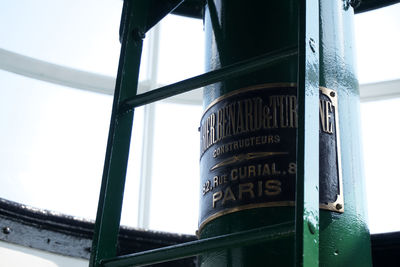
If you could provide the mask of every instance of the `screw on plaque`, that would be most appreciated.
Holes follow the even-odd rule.
[[[331,97],[335,97],[335,92],[331,91],[330,94]]]
[[[337,204],[336,207],[337,210],[341,210],[343,208],[342,204]]]
[[[313,53],[317,52],[316,51],[315,44],[315,40],[312,38],[310,38],[309,41],[309,45]]]

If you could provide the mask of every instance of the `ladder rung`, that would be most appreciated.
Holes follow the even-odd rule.
[[[171,246],[145,251],[104,260],[101,262],[102,266],[107,267],[140,266],[185,258],[197,255],[215,249],[222,249],[230,247],[241,246],[264,242],[268,242],[292,236],[294,236],[294,221],[273,225],[245,231],[199,240]]]
[[[183,93],[214,83],[221,81],[228,78],[235,77],[256,71],[274,64],[280,63],[290,57],[297,55],[298,51],[297,46],[292,46],[281,49],[253,58],[229,65],[225,67],[212,71],[172,84],[140,94],[126,100],[122,105],[121,112],[126,112],[136,107],[147,104]]]

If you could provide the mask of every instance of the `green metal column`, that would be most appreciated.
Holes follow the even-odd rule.
[[[225,120],[232,122],[234,116],[239,118],[238,109],[248,109],[258,104],[262,110],[264,102],[280,100],[267,97],[274,95],[296,96],[297,70],[297,57],[292,57],[284,62],[238,78],[234,78],[206,87],[203,100],[205,112],[201,122],[201,185],[203,189],[200,197],[199,237],[206,238],[294,220],[295,214],[294,205],[296,137],[295,118],[291,116],[290,127],[283,134],[292,136],[285,139],[284,148],[276,148],[261,150],[255,148],[257,143],[281,144],[284,138],[275,130],[258,134],[256,130],[234,129],[228,129],[225,121],[225,130],[210,134],[222,120],[221,116],[225,115]],[[285,47],[298,46],[298,0],[270,1],[252,1],[248,2],[227,0],[208,1],[205,14],[206,56],[206,69],[212,70]],[[294,238],[290,237],[267,244],[263,244],[211,251],[200,256],[199,260],[200,266],[294,266]],[[273,173],[282,172],[284,167],[286,172],[286,178],[291,180],[290,190],[292,198],[287,201],[275,201],[270,205],[262,201],[268,193],[273,198],[281,188],[282,181]],[[266,152],[291,153],[292,161],[284,154],[273,156],[258,154]],[[286,159],[279,167],[272,158]],[[252,155],[260,155],[259,159],[251,160]],[[249,142],[249,147],[256,149],[243,148]],[[255,139],[247,141],[246,136]],[[259,175],[259,167],[264,174]],[[226,164],[217,168],[219,163]],[[254,170],[258,177],[254,178]],[[229,164],[230,159],[235,165]]]
[[[353,24],[354,14],[353,8],[344,1],[324,1],[320,0],[320,62],[321,66],[320,73],[320,85],[337,91],[340,134],[340,142],[344,200],[344,213],[337,213],[324,210],[320,210],[320,260],[321,266],[371,266],[370,237],[367,222],[363,169],[361,152],[359,102],[358,82],[355,64],[355,57],[356,53],[353,34],[354,28]]]
[[[294,204],[295,200],[296,174],[303,159],[295,153],[303,148],[296,145],[302,137],[309,141],[310,133],[305,132],[303,136],[296,136],[296,130],[304,111],[306,116],[311,105],[293,107],[305,99],[296,90],[301,88],[301,76],[298,72],[298,62],[294,57],[284,62],[254,73],[220,82],[207,87],[204,94],[204,114],[201,121],[201,181],[202,185],[199,230],[199,238],[207,238],[223,234],[227,234],[292,220],[295,216]],[[296,235],[313,232],[317,235],[320,226],[320,241],[319,258],[321,266],[371,266],[369,236],[365,213],[362,168],[360,156],[357,82],[354,67],[352,31],[353,8],[344,0],[320,1],[320,44],[311,38],[307,44],[316,53],[320,52],[320,91],[319,95],[320,155],[319,166],[320,186],[315,189],[320,191],[320,225],[313,225],[312,218],[319,215],[303,209],[305,222]],[[296,0],[243,2],[230,0],[209,0],[205,11],[206,51],[206,64],[208,71],[285,47],[298,45],[298,30],[302,22],[298,12],[301,1]],[[229,249],[219,249],[200,255],[200,266],[294,266],[294,239],[287,238],[270,244],[262,244]],[[305,83],[319,78],[313,77],[312,64],[306,66],[310,71]],[[309,64],[308,57],[300,55],[299,59]],[[313,176],[305,173],[305,183]],[[314,152],[307,157],[318,155]],[[307,201],[307,192],[303,199]]]

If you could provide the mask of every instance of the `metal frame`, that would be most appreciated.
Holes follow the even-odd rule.
[[[160,19],[168,13],[162,10],[155,12],[146,0],[125,0],[121,24],[122,45],[106,156],[91,255],[90,266],[122,266],[143,265],[196,255],[209,249],[244,245],[275,240],[295,234],[296,246],[296,266],[318,266],[318,235],[319,211],[318,181],[318,146],[317,138],[318,132],[319,58],[318,54],[319,22],[319,0],[300,0],[299,19],[299,43],[298,48],[289,47],[252,59],[247,60],[170,85],[137,95],[138,78],[142,44],[145,33],[154,23],[154,15]],[[299,115],[297,164],[298,168],[296,198],[296,210],[295,227],[293,222],[196,241],[170,247],[115,258],[126,171],[133,118],[134,108],[185,92],[232,77],[246,74],[282,61],[298,54],[299,70],[298,81]],[[168,12],[177,7],[169,5]],[[181,1],[172,1],[178,6]],[[310,153],[314,156],[304,157]]]
[[[150,214],[149,212],[150,208],[150,198],[152,173],[153,157],[154,131],[153,133],[155,121],[155,105],[146,105],[144,108],[144,113],[143,130],[142,141],[141,166],[139,183],[138,214],[137,227],[145,229],[149,228]],[[156,25],[152,30],[149,37],[150,43],[148,44],[149,50],[147,72],[147,84],[141,88],[140,83],[138,89],[141,92],[146,92],[158,85],[156,84],[157,78],[157,69],[159,58],[160,25]]]
[[[123,114],[119,116],[120,104],[128,98],[135,96],[137,92],[139,69],[143,42],[147,21],[147,15],[149,10],[148,1],[125,1],[123,7],[120,32],[122,45],[112,112],[108,142],[99,202],[91,255],[90,262],[90,266],[99,266],[102,259],[116,256],[117,239],[120,221],[123,196],[132,127],[133,119],[133,112]],[[132,14],[134,9],[135,15]]]
[[[79,89],[109,95],[113,95],[116,81],[114,77],[88,72],[66,67],[33,58],[9,51],[0,48],[0,69],[35,79],[63,86],[68,86],[75,89]],[[360,84],[360,101],[363,102],[388,99],[396,97],[400,97],[400,79]],[[179,103],[185,103],[201,105],[201,94],[197,91],[192,91],[187,95],[179,95],[163,100],[164,101]],[[153,76],[157,74],[150,67],[148,73],[149,79],[139,82],[138,92],[146,92],[153,88],[160,88],[166,86],[155,83],[156,79]],[[157,35],[153,34],[147,38],[151,40],[150,49],[150,54],[155,48],[151,45],[157,43]],[[151,57],[148,64],[154,66],[157,64],[157,58]]]

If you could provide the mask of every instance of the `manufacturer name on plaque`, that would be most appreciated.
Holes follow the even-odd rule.
[[[201,121],[200,132],[201,141],[200,152],[201,191],[200,220],[200,227],[209,221],[224,214],[251,208],[294,205],[295,193],[296,165],[297,93],[296,84],[267,84],[241,89],[228,94],[215,100],[205,111]],[[330,195],[324,198],[321,207],[338,211],[343,211],[343,205],[341,196],[340,151],[336,146],[338,138],[338,123],[336,98],[332,96],[335,91],[324,88],[320,90],[320,136],[324,135],[322,147],[331,147],[333,143],[334,148],[326,149],[330,160],[334,159],[333,163],[329,162],[331,170],[336,168],[336,172],[324,176],[327,191],[319,194]],[[337,210],[339,202],[342,206]],[[319,165],[327,163],[324,161]]]

